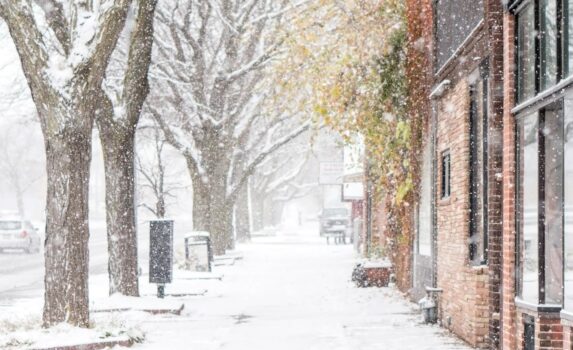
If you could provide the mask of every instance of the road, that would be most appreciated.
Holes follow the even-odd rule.
[[[18,251],[11,251],[0,254],[0,305],[5,305],[9,304],[16,299],[37,297],[43,295],[44,289],[44,257],[42,253],[38,254],[28,254]],[[89,243],[90,255],[90,275],[97,275],[107,272],[107,241],[105,223],[100,221],[90,222],[90,239]],[[139,229],[141,233],[138,243],[139,247],[140,264],[147,263],[148,245],[146,223],[142,223]]]

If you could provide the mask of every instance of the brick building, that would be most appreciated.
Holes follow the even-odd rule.
[[[420,297],[428,285],[443,290],[439,298],[439,316],[441,323],[472,345],[479,348],[498,348],[500,336],[500,307],[502,212],[502,166],[503,68],[502,3],[497,0],[428,0],[413,4],[409,4],[409,20],[428,21],[429,16],[432,30],[414,30],[416,36],[409,40],[422,41],[432,57],[429,82],[431,89],[425,132],[421,169],[420,197],[415,216],[417,228],[413,249],[412,296]],[[409,28],[411,35],[414,28]]]
[[[504,202],[503,225],[503,349],[572,349],[573,303],[573,239],[573,133],[573,43],[570,39],[573,28],[573,4],[563,0],[508,1],[504,15],[504,130],[503,137],[504,153],[503,160]]]

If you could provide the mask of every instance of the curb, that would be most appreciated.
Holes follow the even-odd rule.
[[[134,344],[133,340],[125,338],[127,339],[122,339],[90,343],[74,345],[60,346],[45,348],[32,348],[32,350],[100,350],[108,348],[112,348],[116,346],[126,347],[130,347]]]
[[[186,304],[181,304],[181,307],[177,309],[147,309],[125,308],[103,309],[94,310],[90,310],[91,313],[119,312],[136,311],[146,312],[154,315],[165,314],[169,314],[180,315]],[[51,350],[53,349],[48,349]]]

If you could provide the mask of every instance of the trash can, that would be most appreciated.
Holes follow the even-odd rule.
[[[426,287],[426,296],[419,301],[418,303],[422,311],[424,319],[424,323],[429,324],[436,324],[438,317],[438,312],[437,304],[438,294],[442,292],[441,288]]]
[[[195,231],[185,236],[185,256],[186,260],[185,265],[187,270],[204,272],[212,270],[213,255],[211,245],[210,235],[208,232],[200,231]]]

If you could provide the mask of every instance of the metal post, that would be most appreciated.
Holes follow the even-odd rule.
[[[189,249],[188,244],[189,238],[185,238],[185,254],[186,262],[189,258]]]

